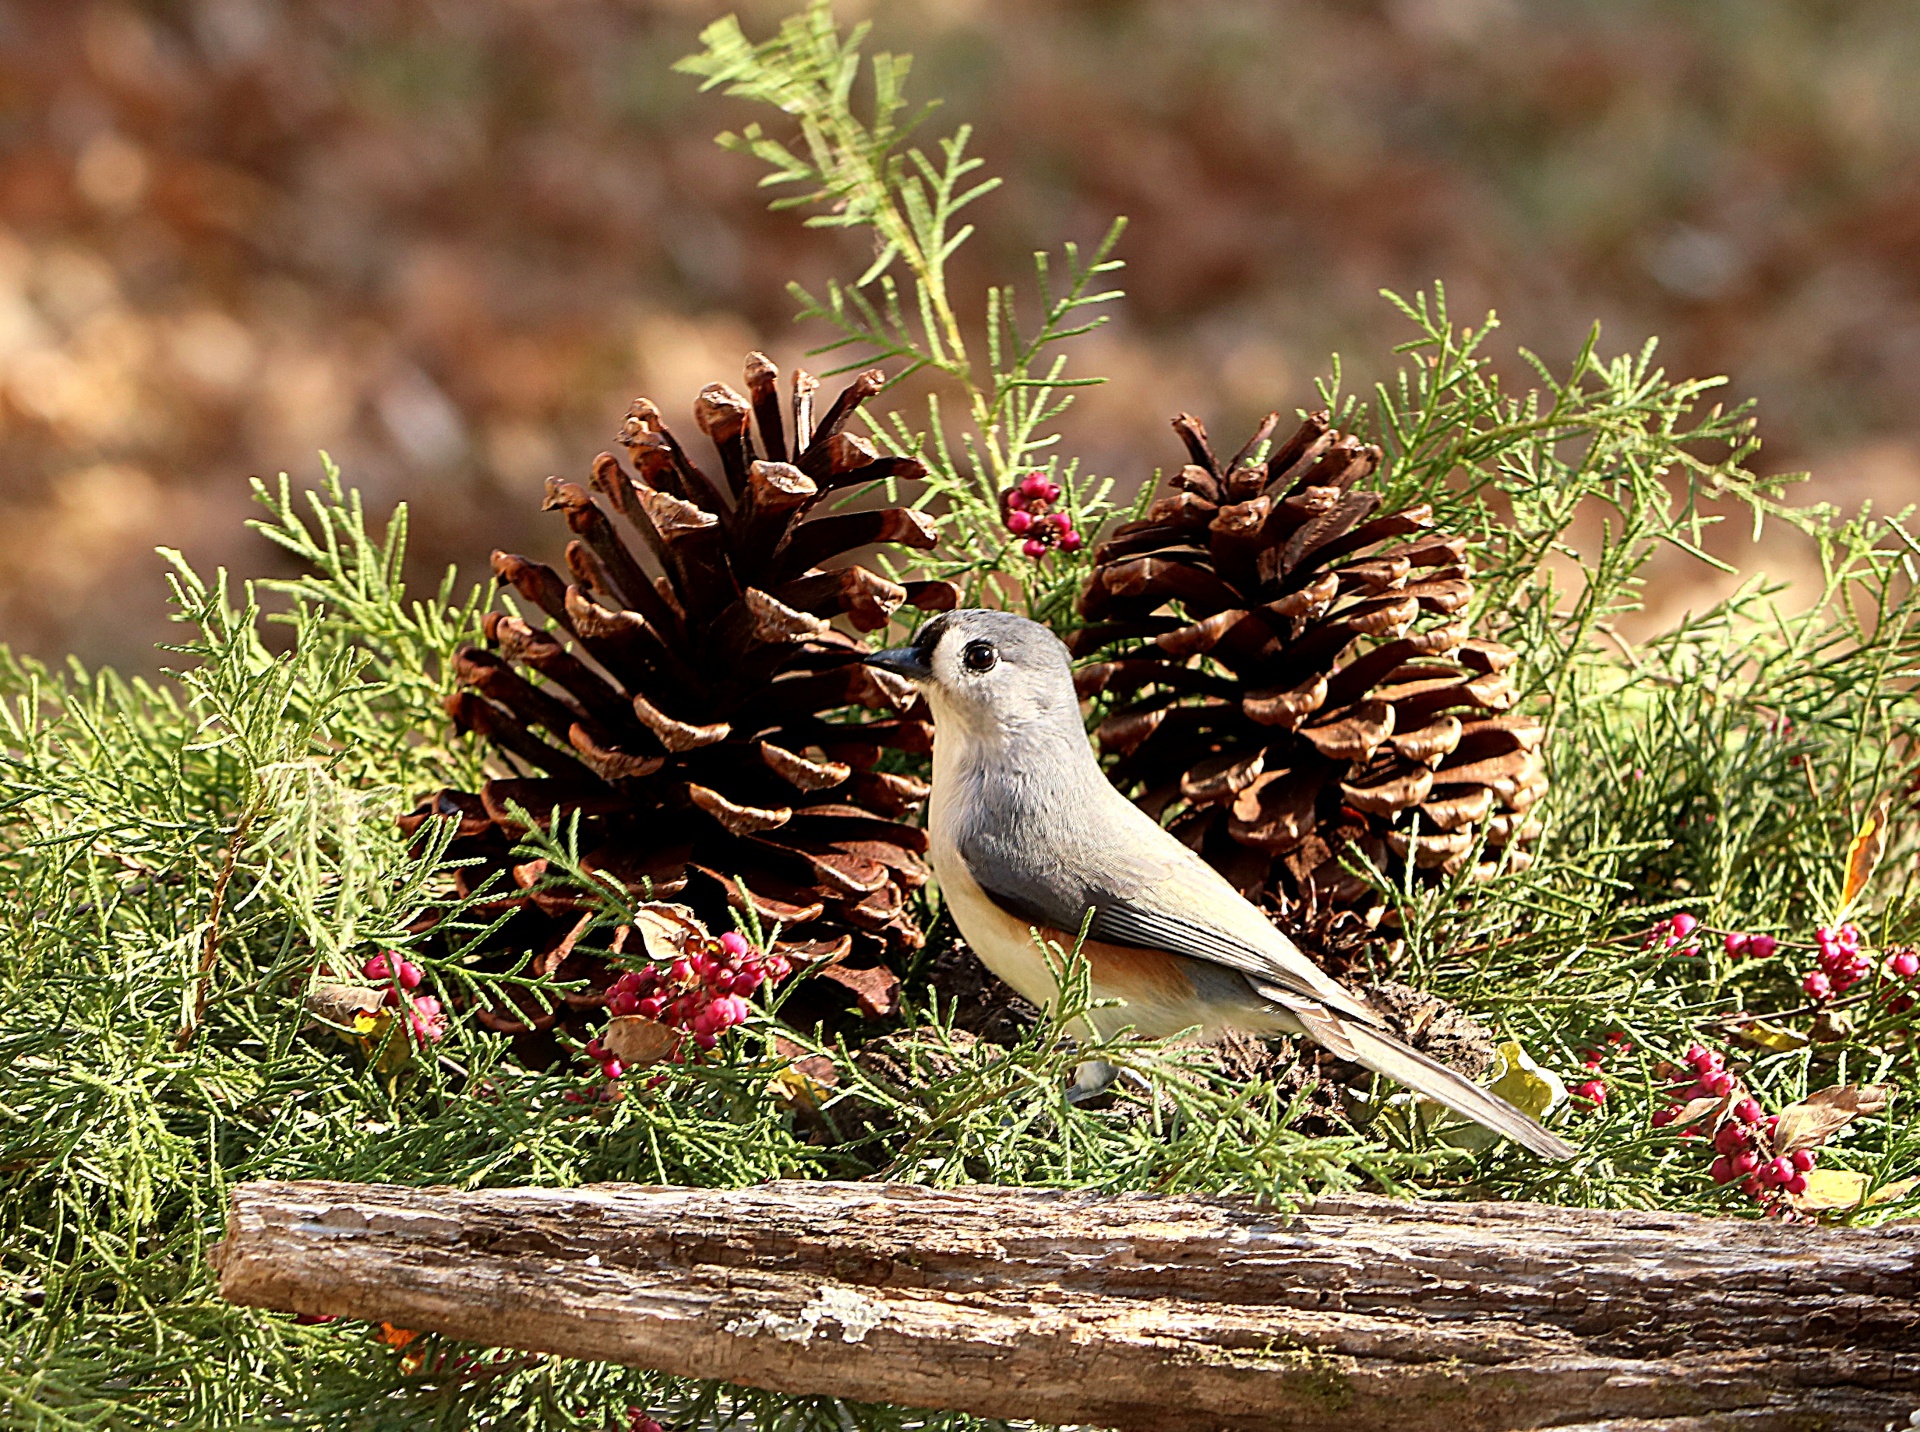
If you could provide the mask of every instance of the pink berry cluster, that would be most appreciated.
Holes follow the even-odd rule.
[[[1643,939],[1643,947],[1662,954],[1683,955],[1698,952],[1700,923],[1694,915],[1683,911],[1655,924]]]
[[[1745,958],[1765,960],[1777,953],[1778,941],[1772,935],[1726,932],[1723,940],[1724,948],[1730,959],[1737,960]]]
[[[1712,1144],[1716,1155],[1708,1171],[1717,1185],[1735,1184],[1772,1215],[1788,1212],[1787,1196],[1807,1191],[1806,1173],[1812,1169],[1818,1156],[1809,1148],[1775,1156],[1770,1145],[1780,1118],[1764,1115],[1762,1108],[1725,1066],[1724,1056],[1695,1042],[1686,1050],[1685,1061],[1691,1081],[1677,1083],[1671,1091],[1672,1103],[1651,1115],[1655,1127],[1671,1126],[1689,1103],[1702,1099],[1723,1101],[1713,1128]],[[1680,1130],[1682,1138],[1698,1137],[1701,1126],[1690,1124]]]
[[[1903,1014],[1913,1010],[1916,1004],[1916,995],[1920,995],[1920,952],[1911,947],[1900,947],[1889,952],[1883,965],[1882,973],[1890,986],[1896,982],[1914,987],[1915,993],[1890,994],[1887,1007],[1894,1013]]]
[[[1634,1046],[1623,1032],[1608,1033],[1605,1042],[1609,1049],[1589,1049],[1582,1052],[1582,1065],[1592,1077],[1574,1087],[1572,1093],[1598,1107],[1606,1102],[1609,1087],[1602,1076],[1608,1051],[1624,1054],[1631,1052]]]
[[[1852,923],[1843,923],[1837,927],[1821,926],[1815,933],[1818,950],[1818,967],[1806,974],[1802,981],[1802,988],[1808,998],[1818,1003],[1844,992],[1871,973],[1871,963],[1861,948],[1861,931]]]
[[[447,1028],[446,1017],[440,1001],[435,996],[415,994],[424,977],[421,968],[392,950],[372,955],[362,966],[363,976],[373,982],[386,984],[384,1003],[391,1008],[405,1004],[407,1027],[415,1042],[423,1047],[444,1040]]]
[[[622,974],[607,993],[606,1004],[611,1015],[639,1015],[685,1033],[703,1050],[715,1048],[719,1035],[748,1018],[750,1010],[745,998],[762,984],[777,984],[791,972],[790,962],[778,952],[758,952],[737,932],[728,932],[700,947],[690,947],[664,969],[657,964]],[[603,1069],[618,1068],[618,1060],[601,1059],[590,1044],[588,1052],[601,1061]],[[608,1072],[608,1079],[618,1079],[618,1072]]]
[[[1079,549],[1084,541],[1067,512],[1051,510],[1063,491],[1041,472],[1033,472],[1001,494],[1003,520],[1010,533],[1023,538],[1022,551],[1030,558],[1041,559],[1054,547],[1069,553]]]
[[[628,1414],[628,1432],[664,1432],[662,1424],[647,1414],[639,1407],[629,1406],[627,1410]]]

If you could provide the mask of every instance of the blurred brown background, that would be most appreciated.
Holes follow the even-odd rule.
[[[641,390],[681,419],[702,382],[737,379],[749,346],[792,365],[810,337],[792,328],[784,281],[858,271],[857,241],[765,212],[756,167],[710,143],[744,114],[668,68],[727,5],[697,0],[153,0],[147,4],[8,0],[0,20],[0,637],[34,653],[148,667],[166,626],[156,543],[251,574],[279,569],[276,553],[242,528],[249,472],[315,477],[325,447],[377,506],[412,502],[422,576],[453,559],[477,577],[493,544],[550,554],[560,539],[536,508],[547,473],[581,474]],[[1670,369],[1731,373],[1732,393],[1761,399],[1768,468],[1813,468],[1812,497],[1898,506],[1920,493],[1920,12],[1911,0],[1137,0],[875,0],[840,10],[875,20],[877,46],[917,53],[914,92],[947,98],[934,133],[965,119],[1005,188],[981,205],[963,284],[1024,275],[1032,247],[1097,235],[1112,212],[1129,214],[1127,305],[1075,364],[1115,378],[1073,414],[1068,449],[1130,482],[1174,454],[1164,417],[1185,406],[1231,433],[1269,407],[1301,404],[1335,348],[1355,378],[1377,375],[1406,330],[1375,292],[1445,280],[1461,317],[1501,310],[1503,338],[1563,361],[1597,317],[1613,350],[1660,333]],[[754,0],[742,17],[758,37],[785,11]]]

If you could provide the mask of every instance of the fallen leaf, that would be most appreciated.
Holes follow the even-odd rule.
[[[1857,1116],[1870,1116],[1885,1112],[1897,1088],[1891,1084],[1831,1086],[1808,1095],[1805,1102],[1823,1107],[1839,1108]]]
[[[1909,1178],[1881,1186],[1864,1200],[1864,1206],[1873,1206],[1898,1200],[1904,1197],[1916,1187],[1920,1185],[1920,1178]]]
[[[899,977],[884,966],[850,968],[842,964],[835,964],[820,970],[819,976],[842,986],[852,992],[863,1015],[870,1019],[884,1018],[897,1010],[897,995],[900,985]]]
[[[803,1047],[783,1038],[776,1037],[776,1052],[785,1057],[801,1056],[774,1075],[767,1091],[786,1106],[816,1112],[830,1099],[839,1082],[837,1070],[830,1056],[806,1053]]]
[[[639,1015],[624,1015],[612,1018],[601,1035],[602,1044],[625,1066],[635,1069],[648,1067],[669,1057],[680,1042],[680,1035],[663,1024]]]
[[[1807,1046],[1811,1042],[1809,1036],[1791,1028],[1762,1019],[1754,1019],[1732,1031],[1732,1039],[1737,1043],[1774,1052],[1787,1052]]]
[[[1854,835],[1847,851],[1843,889],[1840,902],[1840,913],[1843,917],[1867,886],[1883,851],[1888,806],[1883,802]]]
[[[356,1025],[356,1016],[371,1015],[381,1008],[386,991],[380,988],[329,981],[320,981],[313,984],[303,997],[302,1004],[307,1012],[331,1024],[352,1027]]]
[[[669,964],[684,953],[684,947],[689,939],[704,940],[708,933],[688,907],[664,902],[645,903],[636,908],[634,921],[648,958],[656,963]]]
[[[381,1322],[379,1338],[382,1342],[396,1349],[404,1349],[421,1335],[419,1331],[398,1328],[388,1322]]]
[[[1770,1140],[1775,1155],[1785,1155],[1823,1143],[1858,1116],[1877,1114],[1887,1108],[1893,1091],[1889,1085],[1842,1085],[1820,1090],[1782,1111]]]
[[[1729,1095],[1698,1098],[1690,1101],[1677,1112],[1669,1127],[1678,1128],[1694,1123],[1714,1111],[1723,1109],[1744,1092],[1738,1085]]]
[[[1866,1174],[1841,1170],[1813,1169],[1804,1174],[1807,1186],[1803,1193],[1790,1195],[1792,1206],[1801,1212],[1823,1212],[1855,1209],[1863,1205],[1869,1180]]]

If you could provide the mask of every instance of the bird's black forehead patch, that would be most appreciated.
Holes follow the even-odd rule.
[[[924,624],[915,635],[911,648],[923,663],[929,663],[940,638],[952,620],[953,613],[949,612],[935,617]]]

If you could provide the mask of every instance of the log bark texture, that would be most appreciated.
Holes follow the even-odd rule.
[[[1221,1200],[980,1188],[948,1192],[901,1185],[783,1182],[734,1191],[629,1186],[458,1191],[312,1182],[239,1186],[219,1258],[224,1296],[243,1305],[380,1320],[487,1344],[620,1362],[780,1391],[1157,1432],[1223,1428],[1443,1432],[1549,1427],[1607,1429],[1901,1429],[1920,1402],[1920,1225],[1856,1231],[1519,1204],[1423,1204],[1349,1195],[1292,1214]]]

